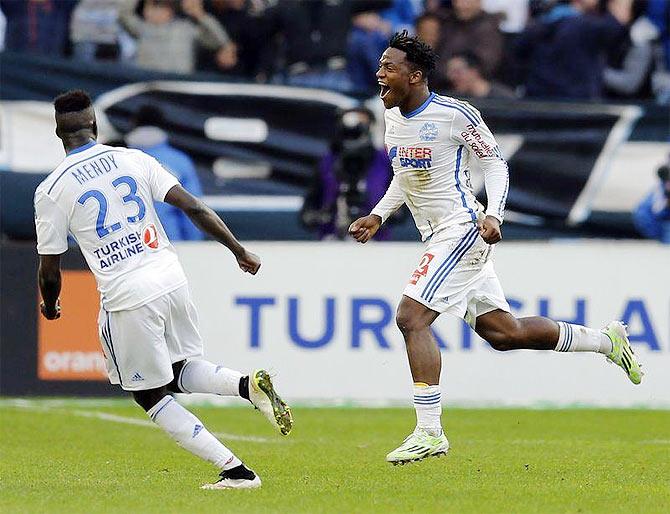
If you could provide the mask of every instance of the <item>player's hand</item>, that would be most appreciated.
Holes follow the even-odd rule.
[[[255,275],[258,271],[261,265],[260,258],[256,255],[244,249],[240,254],[236,256],[237,261],[239,266],[242,271]]]
[[[483,240],[488,244],[494,244],[499,242],[502,238],[500,223],[494,216],[487,216],[482,220],[478,220],[478,225],[479,233]]]
[[[48,309],[45,303],[43,301],[40,305],[40,310],[42,315],[48,320],[55,320],[61,317],[61,313],[60,300],[57,300],[55,307],[52,309]]]
[[[373,237],[381,226],[382,221],[380,217],[373,214],[369,215],[358,219],[351,224],[349,228],[349,234],[357,241],[361,243],[365,243]]]

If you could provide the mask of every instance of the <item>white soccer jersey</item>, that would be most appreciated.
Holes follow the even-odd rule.
[[[108,146],[92,142],[67,155],[63,162],[38,186],[35,195],[35,216],[37,236],[37,250],[40,255],[56,255],[64,253],[68,247],[68,232],[76,240],[91,270],[95,275],[103,306],[108,311],[117,311],[137,308],[185,284],[186,278],[174,248],[170,243],[154,209],[153,201],[163,201],[168,191],[179,182],[152,157],[140,151]]]
[[[387,192],[372,212],[384,220],[405,202],[408,206],[424,241],[448,227],[465,222],[476,220],[481,208],[474,195],[470,179],[470,167],[476,160],[484,173],[488,203],[486,213],[502,221],[508,188],[508,169],[494,138],[478,111],[468,103],[431,93],[427,100],[413,112],[403,115],[397,107],[385,111],[385,146],[393,167],[394,177]]]

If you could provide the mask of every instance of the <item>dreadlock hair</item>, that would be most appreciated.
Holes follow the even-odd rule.
[[[403,30],[402,32],[396,33],[390,38],[388,46],[405,52],[407,61],[412,64],[415,70],[419,69],[422,73],[425,80],[429,73],[435,69],[437,59],[437,55],[431,47],[416,36],[410,36],[407,30]]]
[[[88,93],[82,90],[71,90],[57,96],[54,101],[54,106],[56,113],[60,114],[81,111],[91,106],[92,102]]]

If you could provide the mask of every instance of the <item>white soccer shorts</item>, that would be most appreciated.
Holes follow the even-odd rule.
[[[447,312],[465,320],[474,329],[477,317],[497,309],[509,312],[510,308],[493,267],[491,256],[493,246],[489,245],[480,237],[476,226],[471,223],[465,223],[448,229],[448,236],[437,241],[429,241],[417,267],[403,293],[414,300],[439,313]]]
[[[172,364],[185,359],[201,357],[203,353],[202,341],[198,328],[197,314],[187,284],[136,309],[108,312],[101,308],[98,322],[100,339],[111,384],[120,384],[124,390],[131,391],[153,389],[170,383],[173,379]]]

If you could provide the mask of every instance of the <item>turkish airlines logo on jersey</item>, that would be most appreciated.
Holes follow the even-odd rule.
[[[415,147],[393,146],[388,152],[389,158],[393,164],[394,157],[398,157],[400,166],[404,168],[425,169],[431,168],[432,164],[432,149],[429,147]]]
[[[158,249],[159,245],[158,236],[157,230],[154,224],[150,224],[144,228],[143,233],[143,242],[148,248],[153,249]]]

